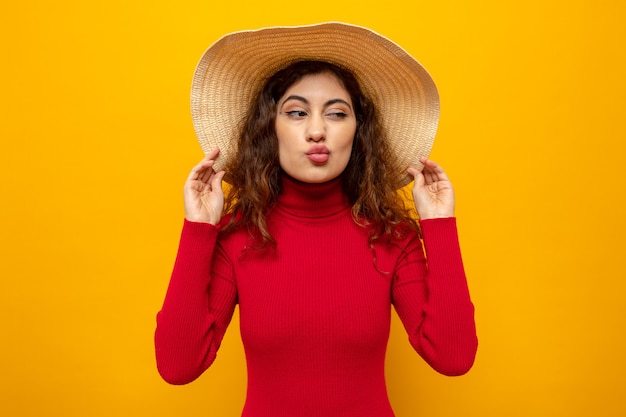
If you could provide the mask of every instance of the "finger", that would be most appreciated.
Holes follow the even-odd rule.
[[[212,167],[213,167],[215,161],[214,160],[210,160],[207,164],[206,168],[200,172],[199,173],[198,180],[199,180],[204,183],[208,183],[211,181],[211,177],[215,174],[215,172]]]
[[[209,168],[213,166],[218,155],[220,151],[218,146],[211,151],[196,165],[192,171],[195,171],[198,175],[193,178],[189,178],[199,180],[203,182],[209,182],[211,175],[215,172]]]
[[[220,149],[217,147],[216,147],[207,154],[206,153],[206,158],[213,160],[215,160],[219,154],[220,153]]]
[[[420,160],[424,166],[423,172],[425,176],[427,176],[428,181],[432,181],[432,182],[440,180],[445,180],[445,181],[449,180],[446,173],[441,166],[434,161],[430,160],[426,158],[422,157]]]
[[[201,180],[202,175],[208,170],[210,174],[213,169],[208,169],[214,165],[214,160],[205,157],[196,165],[192,169],[188,177],[188,180]]]
[[[413,176],[414,182],[414,186],[412,188],[417,189],[422,187],[425,181],[425,179],[422,171],[414,167],[409,167],[407,170],[408,173]]]
[[[213,176],[210,183],[212,191],[218,191],[221,193],[223,192],[222,187],[222,181],[225,174],[225,173],[224,169],[214,174]]]
[[[430,184],[436,179],[433,175],[434,171],[436,168],[436,163],[432,161],[425,157],[420,157],[420,161],[422,164],[421,174],[423,175],[426,184]]]
[[[413,166],[412,166],[407,169],[408,173],[413,176],[414,184],[414,188],[418,188],[422,186],[424,183],[424,176],[422,170],[419,169]]]
[[[434,172],[439,172],[439,171],[443,172],[443,170],[439,164],[438,164],[434,161],[424,157],[421,157],[420,160],[424,167],[423,169],[426,170]]]
[[[424,174],[427,184],[432,184],[439,181],[443,179],[443,172],[435,171],[429,169],[429,170],[425,171]]]

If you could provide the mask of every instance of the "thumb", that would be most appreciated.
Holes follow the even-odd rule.
[[[222,191],[222,181],[225,174],[225,173],[224,169],[215,174],[211,180],[211,189],[214,191],[218,190]]]
[[[414,180],[414,188],[419,188],[423,186],[425,181],[424,177],[421,171],[414,167],[410,167],[407,171],[409,174],[413,176]]]

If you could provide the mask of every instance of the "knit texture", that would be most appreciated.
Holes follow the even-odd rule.
[[[155,341],[158,370],[164,379],[173,384],[187,384],[202,374],[213,362],[237,304],[240,311],[240,329],[247,359],[248,389],[242,417],[393,417],[384,380],[384,363],[393,304],[404,325],[411,345],[435,370],[446,375],[459,375],[467,372],[473,363],[477,347],[474,313],[465,277],[454,218],[426,220],[421,223],[428,263],[418,234],[412,233],[401,241],[381,242],[370,248],[367,229],[355,223],[339,180],[323,184],[304,184],[285,177],[279,202],[267,217],[268,228],[277,242],[276,248],[256,249],[254,241],[244,229],[221,236],[218,227],[185,221],[177,257],[162,309],[158,314]]]

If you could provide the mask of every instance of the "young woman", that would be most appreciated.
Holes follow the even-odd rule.
[[[461,375],[472,367],[477,346],[473,312],[457,237],[452,186],[441,167],[426,158],[437,121],[438,103],[427,75],[415,61],[391,42],[365,29],[339,23],[296,28],[277,28],[233,34],[210,47],[196,71],[192,101],[196,128],[207,155],[191,172],[184,186],[185,218],[178,254],[162,310],[158,314],[155,338],[157,364],[163,379],[176,385],[193,381],[212,364],[237,304],[248,369],[248,389],[243,417],[349,416],[393,417],[385,387],[384,364],[392,304],[404,324],[414,349],[440,374]],[[397,191],[407,180],[407,174],[414,178],[413,198],[419,221],[414,220]],[[381,90],[375,90],[399,73],[412,78],[407,89],[393,81]],[[415,127],[397,130],[416,115],[425,117]],[[400,151],[404,142],[418,142],[407,158]],[[206,141],[207,132],[226,126],[223,132]],[[232,186],[225,197],[221,187],[224,176]],[[370,64],[374,51],[382,61],[376,69]],[[215,84],[222,74],[230,74],[229,82]],[[251,100],[242,99],[238,91],[249,91]],[[381,48],[394,56],[387,58],[379,56]],[[246,71],[234,61],[250,62]],[[410,63],[400,70],[398,59]],[[219,113],[238,113],[239,119]],[[406,105],[417,101],[420,108]]]

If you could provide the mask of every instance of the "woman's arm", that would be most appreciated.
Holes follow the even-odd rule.
[[[420,239],[416,236],[409,242],[401,259],[397,265],[392,295],[395,307],[409,335],[410,342],[419,354],[438,372],[448,375],[458,375],[466,373],[473,364],[477,348],[477,341],[473,305],[471,301],[462,260],[454,214],[455,200],[453,187],[444,170],[434,162],[422,157],[423,170],[409,168],[408,172],[414,177],[413,198],[419,216],[425,252],[422,248]]]
[[[155,347],[158,370],[164,379],[173,384],[184,384],[194,380],[211,365],[232,316],[237,300],[234,278],[228,272],[228,259],[217,247],[217,238],[224,200],[221,185],[224,172],[215,172],[212,167],[219,150],[215,149],[191,170],[184,187],[185,219],[176,260],[162,309],[157,316],[157,326],[155,334]],[[218,263],[223,274],[211,273],[211,267]]]
[[[157,316],[157,325],[155,333],[155,350],[158,370],[164,380],[172,384],[186,384],[200,376],[213,362],[237,302],[236,286],[232,277],[209,273],[213,262],[228,263],[228,259],[216,247],[218,228],[209,224],[189,222],[185,220],[178,253],[163,305]]]
[[[394,306],[408,333],[410,342],[415,349],[434,369],[443,374],[451,376],[464,374],[472,367],[477,349],[477,341],[473,305],[471,301],[461,257],[456,228],[456,220],[452,218],[422,220],[421,226],[427,257],[423,252],[419,238],[415,236],[405,249],[404,255],[396,267],[392,292],[392,299]]]

